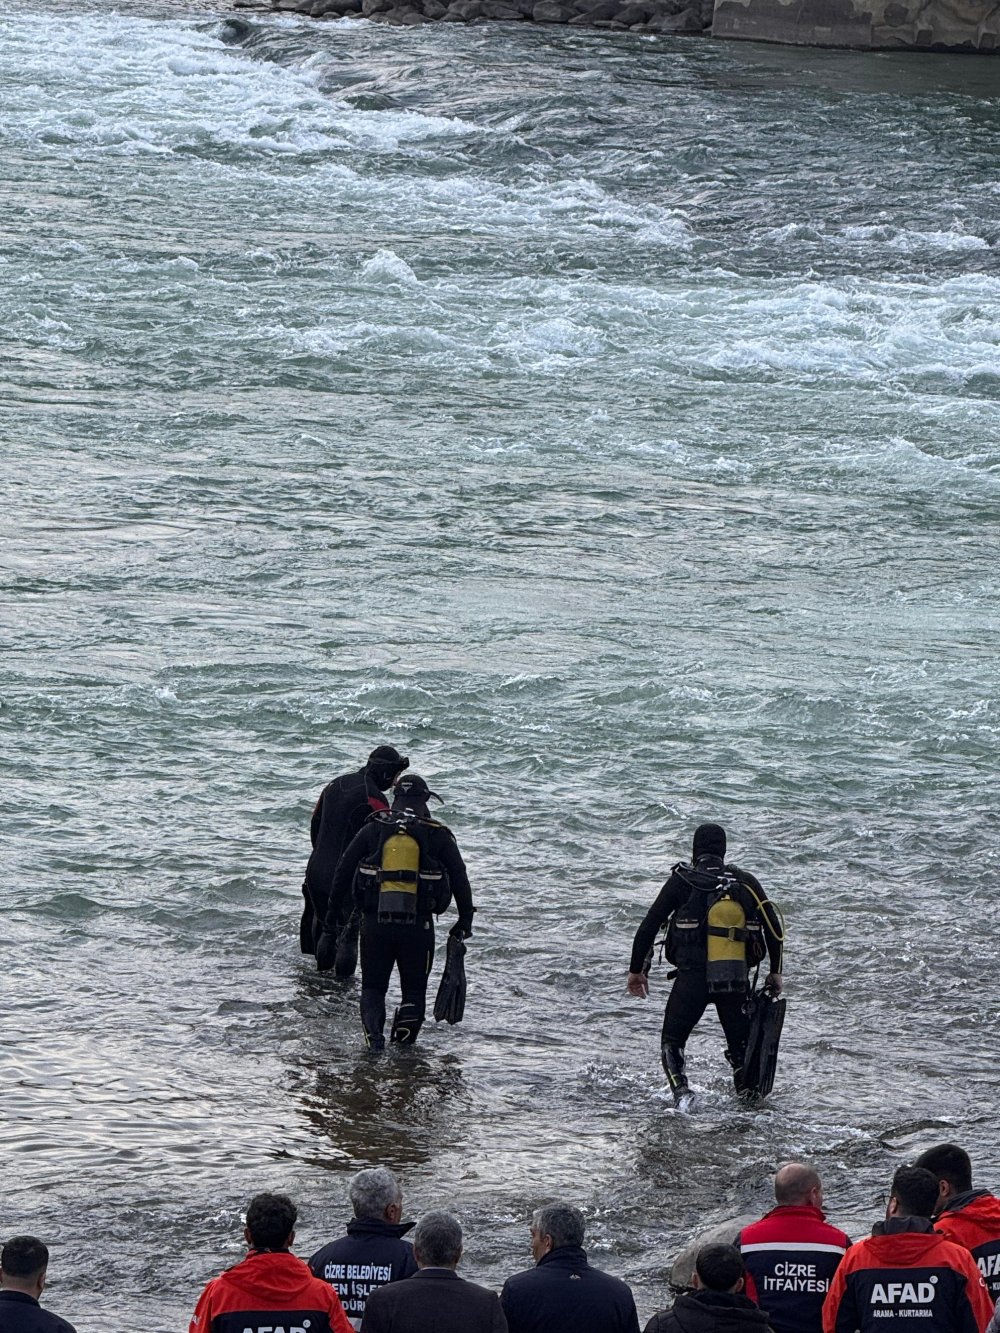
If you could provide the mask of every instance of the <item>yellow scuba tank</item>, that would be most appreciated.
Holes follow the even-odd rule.
[[[743,991],[747,984],[747,919],[743,907],[725,889],[708,908],[706,919],[707,966],[706,971],[707,990],[711,993]]]
[[[416,839],[404,830],[400,829],[385,840],[382,850],[377,911],[379,921],[415,921],[417,914],[417,906],[420,860],[420,846]]]

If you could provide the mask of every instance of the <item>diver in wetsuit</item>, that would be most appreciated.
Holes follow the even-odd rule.
[[[676,969],[665,1012],[661,1040],[661,1060],[676,1102],[689,1096],[685,1067],[684,1045],[710,1002],[715,1005],[727,1042],[726,1056],[733,1068],[737,1091],[743,1091],[741,1075],[749,1030],[747,1007],[749,970],[767,955],[771,967],[764,986],[776,995],[781,989],[783,927],[780,916],[753,874],[725,862],[726,834],[719,824],[707,823],[695,830],[691,865],[677,864],[635,934],[626,989],[631,995],[648,996],[648,970],[657,931],[667,924],[665,953]]]
[[[323,789],[312,814],[310,832],[313,849],[307,865],[303,887],[305,902],[300,928],[300,944],[303,953],[313,954],[329,913],[332,881],[343,850],[374,811],[389,809],[389,804],[383,794],[393,783],[397,775],[408,768],[409,760],[392,746],[382,745],[373,750],[362,769],[336,777]],[[336,969],[338,977],[354,975],[357,959],[356,937],[347,932]],[[332,923],[337,935],[343,932],[354,912],[349,890],[346,899],[335,903]]]
[[[373,814],[344,851],[335,874],[327,922],[317,946],[317,966],[322,972],[333,965],[336,954],[337,904],[350,890],[362,919],[360,941],[362,984],[360,1003],[363,1029],[370,1050],[384,1049],[385,998],[394,966],[399,970],[402,1001],[393,1018],[390,1040],[407,1045],[415,1041],[425,1016],[427,982],[435,947],[433,915],[445,910],[453,896],[460,916],[448,934],[462,941],[472,933],[474,907],[467,872],[453,833],[444,825],[430,818],[428,798],[440,799],[417,774],[405,774],[395,785],[391,810]]]

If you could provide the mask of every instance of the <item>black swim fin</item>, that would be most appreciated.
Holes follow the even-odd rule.
[[[786,1011],[786,999],[764,990],[752,993],[749,1002],[750,1026],[743,1066],[736,1075],[740,1092],[765,1097],[771,1092],[775,1079],[779,1043]]]
[[[434,1005],[434,1017],[436,1021],[445,1020],[452,1025],[463,1021],[466,995],[466,979],[464,961],[466,946],[463,940],[450,936],[447,943],[446,960]]]

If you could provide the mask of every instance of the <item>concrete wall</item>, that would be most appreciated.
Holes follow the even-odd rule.
[[[900,49],[992,52],[1000,49],[1000,0],[715,0],[712,34],[718,37],[819,46],[852,47],[866,49]]]

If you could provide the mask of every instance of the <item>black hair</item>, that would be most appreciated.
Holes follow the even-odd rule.
[[[726,1244],[709,1244],[699,1250],[696,1257],[695,1269],[704,1287],[715,1292],[731,1292],[745,1275],[745,1266],[741,1253],[734,1246]]]
[[[0,1252],[0,1267],[5,1275],[26,1280],[33,1280],[48,1266],[49,1252],[44,1243],[34,1236],[23,1235],[13,1237],[6,1242]]]
[[[938,1179],[927,1169],[917,1166],[905,1166],[898,1168],[892,1179],[891,1196],[896,1199],[902,1214],[909,1216],[931,1218],[935,1212],[939,1190]]]
[[[260,1250],[280,1250],[286,1248],[297,1219],[297,1209],[289,1197],[283,1194],[261,1193],[252,1199],[247,1209],[246,1224],[254,1248]]]
[[[955,1191],[962,1192],[972,1188],[972,1177],[970,1157],[960,1146],[950,1143],[944,1143],[928,1149],[917,1157],[914,1165],[930,1172],[940,1181],[947,1181]]]

